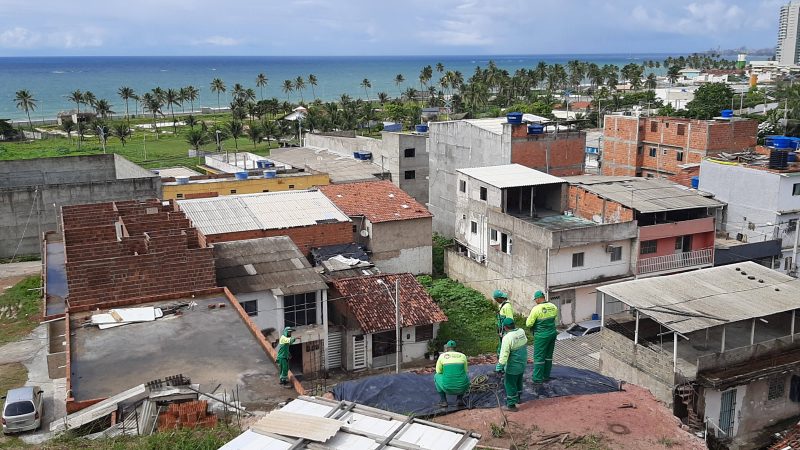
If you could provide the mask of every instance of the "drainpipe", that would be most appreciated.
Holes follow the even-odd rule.
[[[800,218],[796,220],[795,238],[792,255],[792,261],[791,272],[792,276],[797,276],[797,271],[798,265],[796,261],[797,259],[798,247],[798,243],[800,243]]]

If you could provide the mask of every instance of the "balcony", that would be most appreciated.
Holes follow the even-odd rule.
[[[692,268],[698,268],[713,265],[713,249],[710,248],[693,251],[679,253],[648,258],[640,258],[637,264],[637,273],[640,275],[656,273],[671,272],[679,271]]]

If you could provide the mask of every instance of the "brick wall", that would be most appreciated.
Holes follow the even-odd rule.
[[[557,176],[582,175],[584,170],[586,137],[585,132],[565,132],[554,135],[549,133],[538,135],[527,135],[527,125],[520,125],[512,127],[511,163],[516,163]]]
[[[601,170],[603,175],[616,176],[636,176],[637,154],[639,123],[638,118],[625,116],[606,116],[604,123],[604,132]]]
[[[693,167],[683,168],[679,168],[676,174],[668,177],[669,180],[687,187],[691,187],[691,179],[695,176],[699,176],[700,170],[700,166],[695,166]]]
[[[595,216],[603,218],[603,223],[612,223],[629,222],[633,220],[633,210],[630,209],[616,202],[604,199],[593,193],[587,191],[579,186],[569,186],[568,193],[567,209],[571,210],[577,216],[589,220],[594,220]]]
[[[288,236],[304,255],[308,256],[311,248],[339,244],[346,244],[353,241],[352,222],[342,222],[340,223],[316,224],[316,225],[275,230],[252,230],[248,231],[207,235],[205,238],[208,243],[226,242],[267,237]]]

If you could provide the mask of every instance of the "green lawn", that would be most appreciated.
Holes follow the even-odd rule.
[[[0,295],[0,310],[4,311],[0,316],[0,345],[20,339],[32,331],[39,323],[41,309],[41,276],[32,276],[21,281]]]

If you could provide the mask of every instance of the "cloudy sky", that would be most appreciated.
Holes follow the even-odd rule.
[[[775,46],[779,6],[787,0],[474,0],[280,0],[77,0],[0,0],[0,56],[51,55],[409,55],[595,53],[671,53],[701,51],[713,48],[762,48]]]

